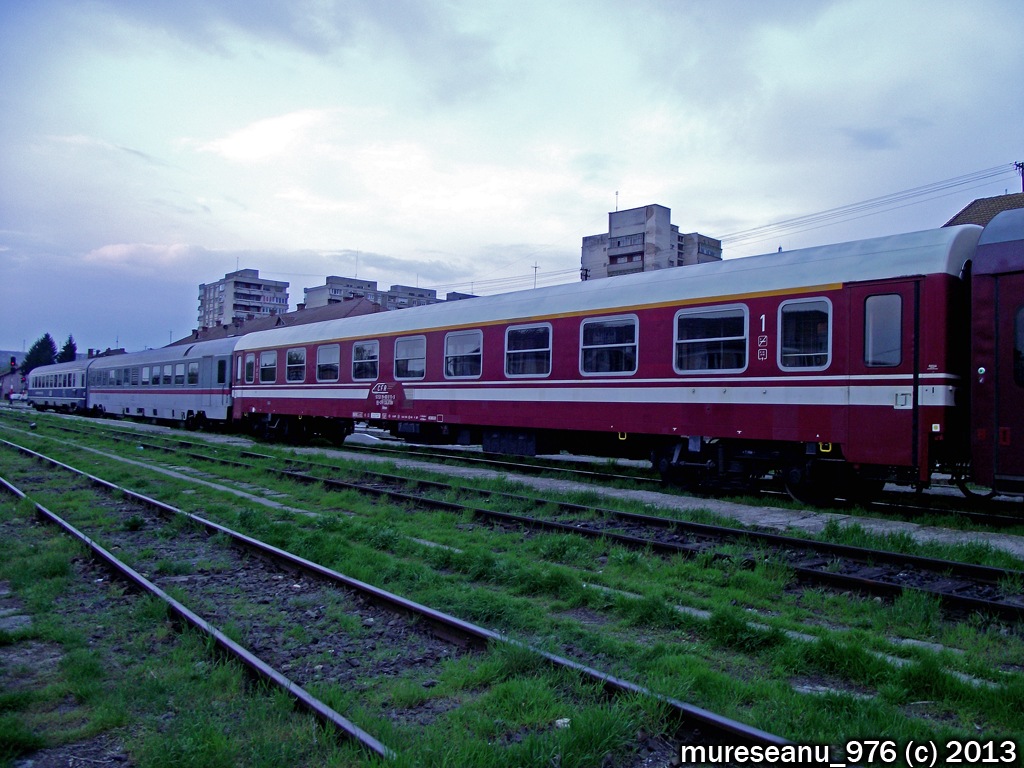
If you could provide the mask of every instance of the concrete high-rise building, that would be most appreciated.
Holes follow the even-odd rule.
[[[386,304],[386,293],[382,293],[378,290],[376,281],[334,276],[328,276],[324,285],[304,289],[304,303],[306,308],[313,308],[341,302],[348,299],[365,298],[382,305]]]
[[[314,308],[355,298],[366,298],[387,310],[394,310],[440,302],[434,289],[430,289],[399,285],[392,285],[388,291],[379,290],[375,281],[333,276],[329,276],[324,285],[304,289],[305,308]]]
[[[224,279],[211,284],[200,284],[199,289],[199,310],[198,323],[199,327],[211,328],[219,325],[230,324],[235,320],[247,320],[285,313],[288,311],[288,282],[260,279],[258,270],[242,269],[225,275]]]
[[[582,242],[581,278],[585,280],[721,260],[721,241],[696,233],[681,234],[677,225],[671,224],[669,208],[657,204],[609,213],[609,232],[585,237]]]

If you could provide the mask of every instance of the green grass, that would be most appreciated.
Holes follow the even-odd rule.
[[[951,622],[932,600],[911,593],[893,603],[821,590],[788,591],[791,575],[786,567],[761,552],[752,568],[704,555],[688,560],[605,546],[577,536],[523,535],[448,513],[414,512],[372,502],[357,494],[281,482],[264,473],[258,484],[290,495],[288,503],[325,514],[311,520],[215,494],[183,494],[190,484],[154,477],[150,492],[353,576],[561,652],[564,648],[658,690],[797,739],[839,742],[845,736],[885,733],[897,738],[958,736],[1015,733],[1021,729],[1020,675],[1002,676],[997,668],[1020,658],[1024,649],[1016,632],[983,616]],[[577,722],[606,723],[609,704],[603,700],[582,706],[568,731],[552,728],[549,718],[566,698],[567,681],[554,681],[529,665],[507,677],[485,659],[447,664],[437,686],[425,690],[415,678],[369,688],[370,704],[349,692],[323,690],[323,695],[348,706],[408,748],[418,762],[429,765],[492,765],[495,743],[517,759],[592,759],[601,740],[566,747]],[[382,713],[383,699],[410,707],[429,701],[455,704],[425,732],[388,720]],[[811,697],[792,692],[788,680],[810,673],[865,691],[874,698],[862,700],[842,692]],[[967,651],[964,655],[892,647],[888,635],[938,641]],[[572,502],[650,512],[644,505],[604,497],[590,491],[572,496]],[[951,669],[1008,682],[998,694],[969,686],[948,673]],[[835,527],[824,534],[849,544],[874,541],[865,531]],[[895,668],[868,652],[894,653],[913,660],[909,667]],[[711,621],[678,614],[677,603],[712,612]],[[816,644],[789,639],[781,629],[809,632],[821,638]],[[1002,557],[977,547],[958,550],[964,557],[984,560]],[[584,624],[569,615],[584,609],[604,617],[599,624]],[[583,587],[593,583],[641,595],[639,600]],[[905,537],[887,537],[897,552],[920,548]],[[459,552],[415,544],[416,537],[458,548]],[[529,690],[536,704],[522,708],[515,702]],[[736,544],[725,551],[746,557],[752,547]],[[204,462],[203,471],[235,476]],[[698,510],[693,516],[709,523],[715,516]],[[480,485],[511,490],[511,484],[495,482]],[[472,759],[457,756],[455,746]],[[751,619],[770,628],[752,627]]]

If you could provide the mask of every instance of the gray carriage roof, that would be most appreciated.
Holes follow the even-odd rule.
[[[54,373],[75,372],[85,370],[94,359],[84,359],[36,367],[32,369],[29,376],[42,374],[45,375]]]
[[[344,338],[354,338],[486,324],[505,321],[522,322],[590,312],[628,311],[645,306],[721,299],[729,300],[775,292],[794,291],[860,281],[943,273],[958,276],[965,261],[973,255],[982,227],[964,225],[818,247],[608,278],[400,310],[251,333],[238,339],[236,351],[312,343]]]
[[[1001,212],[993,217],[982,233],[978,245],[986,245],[1024,239],[1024,208]]]
[[[237,338],[227,338],[209,341],[197,342],[191,345],[183,345],[171,346],[139,352],[93,359],[96,369],[119,368],[141,365],[156,362],[165,363],[188,359],[196,359],[206,356],[224,356],[232,354]]]

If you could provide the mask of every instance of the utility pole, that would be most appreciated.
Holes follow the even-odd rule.
[[[1021,176],[1022,193],[1024,193],[1024,162],[1015,162],[1015,167]]]
[[[537,285],[537,274],[538,266],[536,261],[535,260],[535,265],[531,268],[533,268],[535,273],[534,276],[534,289],[536,289]]]

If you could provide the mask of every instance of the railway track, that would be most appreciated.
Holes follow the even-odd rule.
[[[977,527],[1001,530],[1024,527],[1024,506],[1017,500],[988,499],[984,500],[962,498],[954,495],[887,491],[881,497],[865,507],[868,512],[881,513],[884,517],[912,520],[925,516],[951,517]],[[615,482],[621,484],[633,483],[639,488],[668,490],[660,479],[639,474],[625,474],[568,467],[556,462],[516,462],[493,457],[472,456],[458,451],[432,451],[404,445],[400,448],[361,445],[348,442],[339,449],[347,452],[437,462],[443,465],[476,466],[529,475],[553,475],[588,483]],[[770,503],[781,501],[787,506],[793,502],[788,493],[770,483],[751,490],[749,495],[760,496]],[[197,449],[209,447],[208,443],[171,436],[148,435],[146,439],[170,441],[182,447]],[[138,441],[146,434],[133,430],[119,429],[104,425],[102,433],[125,440]],[[54,427],[63,431],[80,432],[65,425]],[[21,421],[27,425],[29,419],[22,417]],[[99,429],[89,422],[91,429]]]
[[[260,571],[259,561],[267,561],[320,585],[305,587],[285,583],[285,595],[294,596],[293,590],[324,588],[341,590],[357,603],[356,614],[372,627],[374,620],[363,604],[415,623],[419,638],[426,626],[434,636],[456,644],[461,649],[486,648],[501,645],[525,646],[497,633],[359,581],[210,521],[117,485],[26,448],[4,441],[5,445],[19,453],[58,468],[100,489],[124,495],[126,502],[117,507],[121,526],[103,531],[103,538],[116,540],[116,546],[127,551],[139,551],[149,522],[138,525],[138,506],[170,519],[184,521],[208,534],[215,534],[258,557],[242,560],[231,568],[264,574],[255,580],[258,594],[274,593],[275,574]],[[689,730],[688,740],[784,746],[787,740],[675,699],[661,696],[628,681],[556,654],[533,649],[533,653],[545,664],[583,678],[588,683],[600,685],[608,694],[653,697],[672,714],[673,727]],[[237,655],[245,665],[292,692],[299,701],[380,756],[391,752],[371,736],[366,734],[337,714],[314,709],[315,703],[301,687],[214,628],[209,622],[183,606],[172,608],[186,622],[212,634],[219,646]],[[58,522],[65,530],[83,540],[103,562],[140,588],[161,591],[136,570],[128,568],[93,539],[73,529],[70,523]],[[195,599],[212,603],[224,584],[207,578],[209,589]],[[184,552],[173,556],[179,559],[211,558],[215,555]],[[57,516],[37,504],[37,513],[56,523]],[[2,486],[21,497],[25,494],[5,479]],[[260,651],[274,655],[274,646],[263,643]],[[267,635],[261,629],[249,632],[256,637]],[[190,580],[178,580],[173,582],[179,589]],[[295,658],[296,649],[290,649],[286,657]],[[209,540],[203,535],[203,546],[209,546]],[[179,536],[190,541],[199,537]]]
[[[979,612],[1014,622],[1024,618],[1024,597],[1014,590],[1024,581],[1024,572],[834,543],[562,502],[545,498],[487,491],[472,491],[443,482],[417,480],[364,470],[361,481],[341,480],[327,475],[338,468],[301,459],[286,459],[244,450],[240,455],[265,462],[284,462],[292,467],[307,467],[319,474],[241,462],[190,450],[183,454],[195,459],[241,468],[254,473],[266,472],[305,483],[319,483],[333,490],[352,490],[388,502],[469,515],[507,528],[599,539],[630,549],[647,550],[663,555],[730,557],[721,552],[723,543],[740,543],[752,549],[739,560],[747,568],[770,559],[786,567],[801,583],[895,599],[909,589],[936,598],[944,608],[965,613]],[[431,498],[430,493],[448,496],[468,493],[526,510],[544,506],[560,512],[558,519],[500,511],[469,504]],[[121,438],[154,450],[175,453],[181,451],[129,435]],[[191,448],[199,447],[195,442],[178,440]],[[411,483],[417,491],[410,493],[408,487]]]

